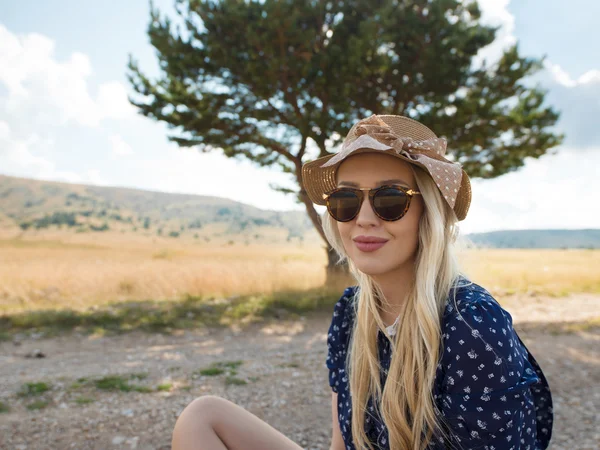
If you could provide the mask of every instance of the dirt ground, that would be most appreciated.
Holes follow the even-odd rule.
[[[296,321],[284,321],[267,325],[255,324],[244,330],[228,329],[185,330],[175,336],[154,335],[137,332],[122,336],[89,338],[75,335],[56,338],[30,338],[0,343],[0,401],[11,407],[8,412],[0,413],[0,449],[169,449],[173,427],[178,416],[187,404],[200,395],[212,394],[222,396],[244,407],[282,432],[306,449],[328,449],[331,432],[331,398],[326,369],[326,335],[331,316],[314,314]],[[589,321],[600,316],[600,296],[578,294],[565,298],[513,297],[501,302],[513,317],[516,329],[545,372],[552,390],[555,416],[551,449],[596,450],[600,447],[600,330],[597,326],[578,331],[568,331],[566,324]],[[160,384],[171,383],[169,390],[147,392],[129,392],[101,390],[84,381],[118,374],[125,376],[147,372],[147,377],[132,378],[130,383],[155,388]],[[226,383],[227,373],[215,376],[200,375],[193,372],[215,363],[242,360],[232,383]],[[51,388],[38,396],[17,396],[23,383],[48,382]],[[31,410],[26,407],[39,399],[50,402],[45,408]]]

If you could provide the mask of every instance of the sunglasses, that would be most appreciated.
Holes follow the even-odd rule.
[[[388,221],[393,221],[398,220],[406,214],[409,208],[413,195],[422,195],[419,191],[399,186],[387,185],[376,188],[358,188],[344,187],[338,188],[327,194],[323,194],[323,197],[326,201],[328,212],[336,221],[343,222],[347,222],[353,220],[357,215],[363,202],[364,195],[364,191],[368,191],[370,203],[376,215],[383,220]]]

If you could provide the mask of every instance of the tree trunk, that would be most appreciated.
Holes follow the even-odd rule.
[[[343,289],[350,285],[355,284],[355,280],[350,273],[348,264],[344,263],[336,265],[337,255],[333,248],[328,243],[326,248],[328,263],[326,267],[326,279],[325,284],[336,289]]]

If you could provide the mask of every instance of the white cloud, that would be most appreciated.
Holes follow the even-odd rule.
[[[9,125],[5,122],[0,120],[0,169],[2,174],[32,178],[80,183],[108,184],[100,176],[98,170],[88,170],[84,177],[74,172],[57,169],[55,162],[39,154],[53,154],[55,144],[53,139],[41,137],[34,132],[25,139],[16,138],[11,132]]]
[[[548,88],[547,103],[551,105],[561,113],[557,125],[557,130],[566,134],[565,145],[577,149],[581,158],[585,154],[598,151],[600,144],[600,129],[597,118],[600,114],[600,70],[596,69],[590,70],[575,79],[559,65],[546,60],[545,65],[546,70],[542,72],[535,78]]]
[[[550,72],[555,82],[569,88],[573,88],[585,85],[600,84],[600,70],[596,69],[590,70],[583,74],[576,80],[571,77],[562,67],[549,61],[545,61],[545,66]]]
[[[474,59],[474,67],[480,67],[483,60],[487,62],[488,66],[492,63],[499,60],[504,50],[518,42],[514,34],[515,28],[515,18],[508,10],[509,0],[477,0],[482,14],[480,20],[482,24],[489,26],[500,26],[500,28],[496,33],[496,39],[489,45],[480,50]]]
[[[3,139],[0,135],[0,166],[2,174],[37,179],[101,185],[108,185],[109,183],[101,177],[100,172],[95,169],[90,169],[85,171],[84,175],[70,171],[60,170],[50,159],[35,155],[38,153],[45,153],[52,149],[54,145],[53,141],[49,139],[44,139],[35,134],[24,140],[18,139],[9,140]],[[2,127],[2,123],[0,123],[0,130]]]
[[[491,180],[472,180],[472,203],[467,217],[461,224],[461,229],[468,233],[510,229],[574,228],[600,228],[600,210],[595,207],[597,194],[600,190],[600,179],[596,176],[597,168],[600,164],[600,147],[590,153],[583,163],[579,150],[569,148],[564,148],[555,155],[547,154],[538,159],[529,158],[522,169]]]
[[[115,81],[101,84],[95,98],[90,94],[87,79],[93,72],[89,56],[79,52],[74,52],[67,61],[57,61],[54,54],[55,44],[52,39],[37,33],[16,36],[0,23],[0,85],[4,85],[8,91],[5,113],[22,117],[31,117],[35,120],[54,125],[62,125],[72,122],[80,125],[96,127],[104,119],[110,118],[121,119],[135,116],[133,107],[129,104],[125,87],[120,83]]]
[[[97,104],[100,116],[105,118],[118,119],[128,119],[134,117],[134,109],[128,99],[128,95],[125,87],[122,83],[114,81],[101,84],[98,91]]]
[[[43,179],[51,179],[72,182],[79,182],[83,181],[82,177],[72,172],[58,170],[53,162],[45,158],[35,155],[32,151],[33,147],[39,150],[46,150],[53,147],[54,143],[51,139],[44,139],[35,134],[25,139],[9,139],[8,135],[4,136],[0,136],[0,165],[3,174],[18,176],[24,176]]]
[[[75,172],[58,168],[54,160],[61,150],[56,148],[55,139],[76,130],[77,126],[85,128],[100,126],[102,120],[112,118],[123,119],[134,117],[133,110],[127,99],[127,94],[123,85],[117,82],[108,82],[99,85],[95,98],[90,94],[87,80],[93,73],[92,65],[88,56],[79,52],[73,52],[67,61],[58,61],[54,55],[55,44],[52,39],[37,33],[16,35],[0,24],[0,103],[0,170],[3,174],[61,181],[100,184],[106,184],[98,171],[94,169]],[[122,139],[116,139],[113,146],[122,154],[132,150]]]
[[[269,182],[293,188],[289,175],[266,168],[260,168],[247,161],[240,161],[222,156],[222,152],[201,153],[194,148],[176,149],[166,149],[165,157],[160,159],[142,159],[135,162],[137,172],[143,173],[148,183],[142,188],[175,193],[184,193],[213,196],[227,198],[264,209],[281,210],[297,209],[304,210],[304,206],[294,205],[291,195],[285,195],[269,188]]]
[[[111,144],[113,154],[120,156],[124,156],[133,154],[133,150],[129,144],[125,142],[121,136],[116,134],[112,134],[109,139]]]
[[[89,169],[86,173],[87,177],[86,175],[87,182],[91,183],[95,185],[107,185],[108,183],[101,177],[100,172],[99,170],[93,169]]]
[[[546,105],[551,105],[556,110],[560,112],[560,117],[557,123],[557,130],[566,134],[565,144],[581,152],[595,152],[600,145],[600,129],[597,125],[597,118],[600,113],[600,69],[592,69],[575,79],[561,66],[545,59],[544,64],[545,69],[529,79],[533,82],[539,81],[549,91],[546,97]],[[500,59],[503,50],[516,42],[515,29],[515,18],[508,10],[509,0],[478,0],[482,14],[482,23],[496,26],[500,26],[496,39],[492,44],[480,50],[474,61],[474,66],[479,67],[483,58],[490,64]]]
[[[1,120],[0,121],[0,140],[8,140],[10,136],[10,129],[9,125],[5,122]]]

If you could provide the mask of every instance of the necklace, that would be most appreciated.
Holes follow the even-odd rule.
[[[392,325],[386,327],[386,332],[387,330],[388,335],[393,336],[396,334],[396,330],[395,327],[397,324],[399,320],[400,316],[398,316],[395,321]]]

